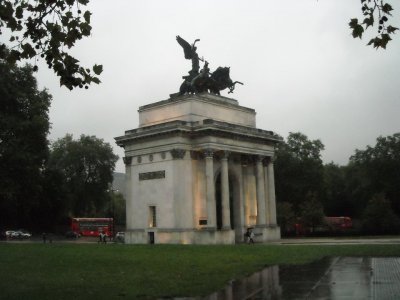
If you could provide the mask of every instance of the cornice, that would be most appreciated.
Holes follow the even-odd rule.
[[[115,139],[117,144],[123,147],[126,143],[139,140],[148,139],[153,139],[157,137],[170,136],[182,136],[195,139],[199,137],[210,136],[227,137],[232,139],[261,142],[267,142],[275,144],[283,141],[283,139],[274,133],[274,132],[225,122],[217,121],[211,119],[205,119],[202,124],[201,122],[174,121],[148,126],[126,131],[124,136],[116,137]]]

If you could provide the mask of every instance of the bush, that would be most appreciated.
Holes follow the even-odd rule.
[[[400,219],[394,212],[389,201],[385,198],[383,194],[375,194],[371,199],[365,209],[363,213],[362,228],[365,233],[372,234],[394,234],[400,232]]]

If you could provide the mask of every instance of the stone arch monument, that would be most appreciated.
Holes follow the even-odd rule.
[[[116,138],[117,144],[124,147],[127,185],[127,220],[126,243],[154,243],[227,244],[243,242],[245,230],[253,226],[257,241],[263,242],[280,239],[280,231],[276,221],[276,212],[273,165],[274,145],[282,140],[272,132],[255,128],[255,110],[241,106],[233,99],[207,93],[182,96],[139,107],[139,128],[126,131],[124,135]]]
[[[220,96],[218,87],[204,81],[204,72],[199,75],[198,54],[186,57],[196,62],[183,83],[179,93],[172,94],[170,99],[149,104],[139,108],[139,128],[127,130],[124,135],[116,138],[117,144],[125,149],[125,157],[127,194],[126,211],[127,215],[125,239],[126,243],[230,244],[243,242],[246,229],[252,227],[257,241],[264,242],[280,239],[280,230],[277,224],[276,212],[273,160],[274,146],[283,140],[271,131],[256,128],[255,110],[239,105],[238,100]],[[195,48],[179,37],[178,41],[182,46]],[[230,79],[223,82],[231,82],[228,86],[232,92],[235,84]],[[197,86],[192,89],[191,84],[195,82]]]

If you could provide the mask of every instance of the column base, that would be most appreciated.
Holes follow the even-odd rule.
[[[255,237],[254,239],[256,243],[257,242],[265,243],[271,241],[276,241],[281,239],[280,227],[276,225],[270,226],[272,225],[256,225],[253,230]]]
[[[203,227],[198,230],[202,231],[216,231],[216,227],[212,227],[210,226],[208,227]]]
[[[151,243],[160,244],[235,244],[235,231],[230,229],[224,230],[216,230],[216,228],[186,229],[159,228],[150,230],[146,229],[134,230],[127,230],[125,234],[125,244],[147,244]],[[151,233],[151,240],[149,233]]]
[[[221,228],[221,232],[222,231],[232,230],[230,226],[225,226]]]

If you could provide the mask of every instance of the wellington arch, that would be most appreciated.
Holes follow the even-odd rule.
[[[280,229],[277,225],[273,163],[274,159],[274,146],[283,140],[271,131],[256,128],[256,113],[254,109],[240,106],[237,100],[205,92],[193,94],[187,94],[139,107],[139,128],[127,130],[124,135],[116,138],[117,144],[125,149],[124,161],[126,169],[127,199],[126,207],[127,219],[125,242],[135,244],[158,243],[189,244],[231,244],[243,242],[245,230],[251,226],[257,242],[266,242],[280,239]]]

